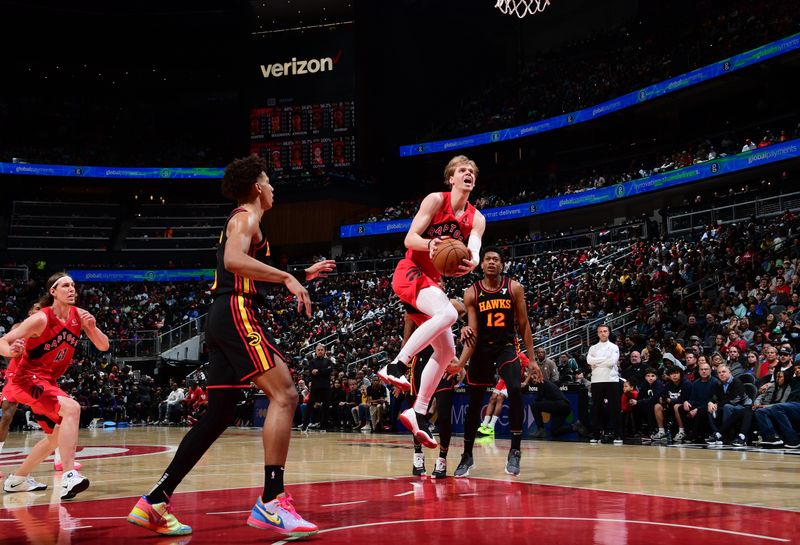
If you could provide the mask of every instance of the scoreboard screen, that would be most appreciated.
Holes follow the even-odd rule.
[[[301,105],[279,105],[251,110],[250,127],[251,152],[259,155],[267,160],[271,172],[277,174],[304,171],[352,167],[355,163],[356,150],[355,139],[355,114],[353,100]]]

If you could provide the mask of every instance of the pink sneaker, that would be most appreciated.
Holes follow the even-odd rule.
[[[63,471],[63,465],[61,462],[57,462],[59,463],[54,462],[54,471],[58,472]],[[82,464],[80,462],[76,461],[74,463],[74,468],[75,470],[79,470],[82,468]]]
[[[272,501],[264,503],[259,496],[247,521],[249,526],[261,529],[272,530],[287,536],[296,537],[304,537],[313,535],[319,532],[318,527],[302,518],[294,508],[291,496],[286,493],[281,493]]]

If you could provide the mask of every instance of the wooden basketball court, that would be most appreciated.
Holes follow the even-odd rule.
[[[509,440],[491,439],[475,444],[475,466],[468,479],[410,477],[412,453],[410,435],[294,432],[286,471],[287,491],[293,495],[299,512],[322,529],[311,541],[356,545],[376,542],[398,543],[419,541],[481,543],[684,543],[800,543],[800,452],[614,445],[544,441],[523,441],[522,474],[514,479],[503,472]],[[0,542],[7,544],[77,544],[140,543],[153,544],[284,543],[281,537],[248,527],[244,521],[264,482],[260,430],[230,428],[176,491],[172,506],[181,521],[194,527],[193,535],[173,538],[160,537],[124,521],[137,496],[148,492],[165,468],[186,429],[151,427],[108,430],[81,430],[78,458],[92,486],[73,501],[60,503],[56,489],[61,479],[50,462],[41,466],[34,476],[51,486],[45,493],[4,494],[0,518]],[[11,434],[0,457],[0,468],[7,475],[42,434],[32,432]],[[461,455],[462,438],[454,438],[447,461],[450,476]],[[430,474],[438,451],[426,451],[426,466]]]

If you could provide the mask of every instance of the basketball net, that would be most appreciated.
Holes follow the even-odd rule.
[[[550,0],[497,0],[495,7],[500,10],[503,14],[508,15],[516,14],[518,18],[524,18],[527,14],[534,15],[543,12],[550,4]]]

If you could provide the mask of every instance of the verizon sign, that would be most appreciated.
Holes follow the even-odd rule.
[[[327,57],[315,59],[303,59],[299,60],[294,56],[290,61],[265,65],[260,65],[263,78],[291,76],[297,76],[322,72],[333,71],[334,67],[340,60],[343,53],[340,49],[334,57]]]

